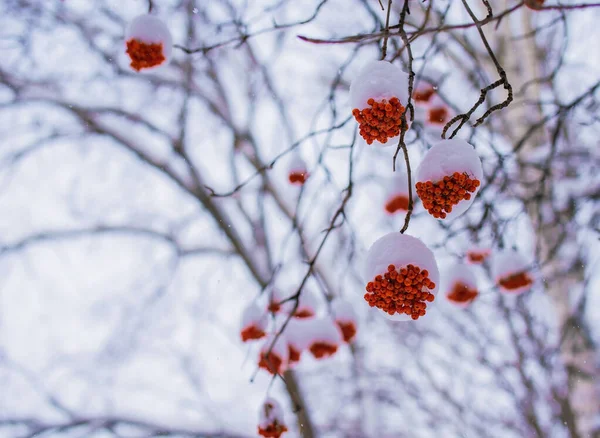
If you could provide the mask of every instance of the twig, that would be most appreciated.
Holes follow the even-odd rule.
[[[491,19],[493,15],[491,8],[487,0],[482,0],[488,11],[488,15],[484,20],[479,21],[465,0],[461,0],[464,6],[476,26],[481,39],[497,71],[500,78],[499,80],[485,87],[481,91],[480,98],[467,113],[458,115],[451,119],[444,127],[442,134],[442,138],[446,138],[446,133],[451,126],[458,121],[460,121],[459,125],[455,128],[449,138],[452,139],[458,132],[480,105],[484,103],[488,92],[502,85],[507,92],[507,97],[504,101],[489,108],[481,117],[477,119],[473,127],[476,127],[483,123],[487,117],[495,111],[505,108],[512,102],[513,98],[512,87],[507,78],[506,73],[498,61],[486,38],[482,29],[483,21]]]
[[[381,60],[385,60],[387,53],[387,49],[389,34],[389,23],[390,19],[391,11],[392,0],[388,0],[388,4],[386,18],[383,43],[382,48],[382,55]]]

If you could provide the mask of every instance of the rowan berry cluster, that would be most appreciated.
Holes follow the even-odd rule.
[[[269,352],[264,352],[260,354],[259,367],[264,369],[273,374],[281,374],[283,371],[283,359],[276,354],[272,352],[268,353]]]
[[[301,357],[301,351],[295,348],[295,347],[290,344],[288,344],[288,363],[291,364],[299,362]]]
[[[453,207],[463,200],[469,200],[480,184],[479,180],[469,178],[467,173],[454,172],[453,176],[445,176],[442,180],[435,183],[431,181],[421,182],[417,182],[416,187],[417,193],[428,212],[435,217],[443,219],[451,212]]]
[[[475,264],[480,264],[484,262],[487,258],[489,256],[489,252],[485,252],[469,251],[467,254],[467,258],[469,262]]]
[[[255,325],[250,325],[241,331],[241,337],[243,342],[248,342],[246,341],[260,339],[266,336],[266,333],[260,328]]]
[[[429,87],[419,90],[414,91],[412,96],[415,101],[415,102],[424,103],[429,102],[429,101],[435,93],[434,87],[430,86]]]
[[[341,331],[343,336],[344,342],[349,343],[355,336],[357,332],[357,330],[356,325],[352,322],[347,322],[337,321],[337,324]]]
[[[337,352],[338,346],[336,345],[323,342],[315,342],[310,345],[309,349],[314,357],[319,359],[330,356]]]
[[[461,282],[456,282],[454,286],[450,292],[447,296],[448,300],[458,303],[467,303],[473,300],[477,297],[478,293],[476,289],[469,286]]]
[[[288,177],[291,184],[302,185],[305,183],[308,178],[308,173],[304,171],[305,172],[290,172]]]
[[[430,108],[428,112],[428,122],[436,124],[446,123],[448,119],[449,113],[448,109],[444,107],[436,107],[434,108]]]
[[[276,419],[273,423],[264,428],[259,427],[258,430],[259,435],[268,438],[278,438],[289,429],[285,425],[277,423]]]
[[[376,276],[374,280],[368,283],[366,287],[367,292],[364,297],[371,307],[376,307],[383,310],[391,315],[397,314],[405,314],[410,316],[414,320],[426,314],[427,302],[433,302],[435,298],[433,294],[423,289],[427,289],[434,290],[435,284],[428,278],[429,272],[411,264],[401,269],[396,269],[395,265],[390,264],[387,272],[383,275]]]
[[[409,200],[407,196],[403,195],[397,195],[388,200],[385,206],[386,213],[392,214],[398,211],[408,211]]]
[[[134,70],[139,71],[145,68],[150,68],[162,64],[165,60],[162,43],[145,43],[136,39],[132,39],[126,42],[127,47],[126,52],[129,56],[131,60],[131,66]]]
[[[532,279],[526,272],[520,272],[505,277],[500,279],[498,282],[504,289],[509,290],[516,290],[528,286],[534,283]]]
[[[361,110],[354,108],[352,113],[359,125],[361,135],[369,145],[376,141],[382,143],[386,143],[388,139],[399,135],[402,123],[402,116],[405,111],[398,98],[394,97],[388,101],[384,98],[380,103],[371,98],[366,103],[372,107]]]

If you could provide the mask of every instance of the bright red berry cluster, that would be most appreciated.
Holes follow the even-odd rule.
[[[458,303],[467,303],[475,299],[478,295],[478,291],[461,282],[456,282],[450,293],[447,296],[448,300]]]
[[[283,360],[279,356],[272,352],[269,353],[265,352],[260,355],[259,367],[264,369],[273,374],[281,374],[283,371]]]
[[[366,103],[371,106],[362,110],[357,109],[353,109],[352,113],[359,124],[360,135],[366,140],[367,144],[371,144],[376,140],[382,143],[386,143],[388,139],[399,135],[402,122],[402,115],[405,111],[398,98],[394,97],[388,101],[384,98],[380,103],[371,98]]]
[[[428,102],[435,93],[434,87],[430,86],[424,89],[413,91],[413,99],[417,102],[421,102],[425,103]]]
[[[387,201],[385,205],[385,209],[387,213],[392,214],[398,211],[408,211],[409,200],[407,196],[403,195],[396,195]]]
[[[308,309],[301,309],[303,310],[298,310],[294,312],[293,316],[300,319],[306,319],[311,318],[315,316],[315,314],[312,310]]]
[[[145,43],[135,39],[132,39],[126,42],[127,47],[126,52],[129,56],[131,60],[131,66],[134,70],[139,71],[145,68],[150,68],[162,64],[165,60],[163,52],[163,43]]]
[[[288,363],[291,364],[299,362],[301,357],[301,351],[300,351],[295,348],[290,344],[288,346],[288,355],[289,355],[288,359]]]
[[[352,322],[347,322],[337,321],[337,324],[341,331],[343,336],[344,342],[349,343],[355,336],[357,332],[356,325]]]
[[[476,264],[480,264],[484,261],[486,260],[490,253],[486,252],[469,251],[467,254],[467,259],[472,263]]]
[[[447,108],[443,107],[437,107],[429,109],[428,114],[428,119],[430,123],[439,124],[443,123],[445,124],[448,120],[449,112]]]
[[[450,176],[445,176],[442,180],[435,183],[431,181],[423,182],[417,182],[416,187],[417,193],[428,212],[435,217],[443,219],[451,212],[453,207],[463,200],[469,200],[480,184],[479,180],[470,178],[466,172],[461,173],[455,172]]]
[[[254,325],[250,325],[242,330],[241,333],[241,337],[243,342],[245,342],[249,340],[254,340],[263,338],[266,334],[263,330],[258,327]]]
[[[505,289],[511,291],[509,290],[514,290],[519,289],[523,287],[530,286],[533,282],[532,278],[525,272],[519,272],[521,273],[516,273],[509,276],[504,277],[499,280],[499,284]]]
[[[397,270],[392,263],[385,274],[376,276],[374,280],[368,283],[366,287],[367,292],[364,297],[371,307],[376,307],[383,310],[391,315],[397,314],[405,314],[410,316],[414,320],[426,314],[427,302],[433,302],[435,298],[433,294],[423,289],[427,289],[434,290],[435,284],[428,278],[429,272],[411,264],[403,268]]]
[[[327,343],[323,342],[314,342],[309,348],[309,349],[315,358],[319,359],[330,356],[336,353],[338,348],[337,345]]]
[[[290,172],[288,177],[291,184],[299,185],[303,185],[305,183],[308,178],[308,172],[304,171],[300,171],[296,172]]]
[[[288,430],[286,426],[278,423],[276,420],[271,424],[270,424],[265,428],[258,427],[258,434],[264,437],[273,438],[279,438],[284,433]]]

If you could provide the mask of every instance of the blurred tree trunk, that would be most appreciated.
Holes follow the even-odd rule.
[[[562,242],[575,242],[575,232],[566,225],[574,222],[576,209],[573,202],[569,202],[566,208],[559,210],[553,203],[553,185],[559,175],[553,174],[545,175],[543,170],[524,165],[534,156],[539,157],[540,149],[544,148],[551,154],[549,144],[553,141],[567,141],[548,134],[555,126],[545,126],[530,137],[518,153],[519,171],[518,176],[521,182],[539,181],[539,184],[530,184],[522,187],[526,207],[536,239],[537,257],[546,291],[554,305],[560,339],[559,350],[568,379],[568,395],[560,404],[562,419],[572,437],[597,437],[600,431],[594,432],[594,423],[600,415],[600,395],[596,383],[600,373],[596,358],[596,349],[589,332],[589,328],[580,309],[572,304],[573,298],[584,286],[584,269],[581,254],[564,257],[559,249]],[[534,123],[544,118],[540,108],[530,104],[541,100],[541,85],[537,82],[524,85],[533,78],[540,78],[545,72],[539,71],[545,57],[541,49],[537,47],[535,37],[514,39],[516,28],[519,35],[533,33],[532,14],[537,13],[523,7],[520,12],[512,15],[503,21],[498,32],[486,32],[498,48],[498,58],[506,71],[516,99],[507,112],[508,130],[504,133],[515,146]],[[505,0],[496,6],[497,10],[509,7],[511,2]],[[495,67],[489,65],[490,74],[495,74]]]

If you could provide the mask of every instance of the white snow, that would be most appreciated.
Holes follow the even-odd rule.
[[[311,312],[313,316],[316,315],[319,309],[319,299],[315,293],[312,289],[305,288],[301,291],[299,299],[298,307],[295,312],[298,313],[305,311]],[[286,302],[282,305],[282,311],[283,311],[289,314],[292,311],[295,304],[295,300],[291,300]],[[296,293],[295,291],[288,295],[288,297]]]
[[[335,345],[338,346],[342,344],[342,336],[337,326],[330,317],[321,317],[308,321],[306,333],[307,339],[309,339],[309,346],[315,343],[319,342],[331,345]]]
[[[293,173],[303,173],[307,172],[307,166],[305,162],[300,155],[296,154],[294,154],[289,161],[288,166],[288,171],[290,174]]]
[[[257,303],[251,302],[244,310],[242,314],[241,323],[241,329],[243,330],[251,326],[254,326],[264,331],[266,331],[268,325],[268,321],[266,309],[261,308]]]
[[[314,320],[304,319],[291,319],[288,323],[284,331],[288,344],[293,346],[298,351],[304,351],[311,344],[311,334],[310,327]]]
[[[390,178],[387,187],[387,195],[386,202],[390,200],[391,198],[399,195],[403,195],[408,196],[409,191],[408,188],[408,178],[406,173],[402,171],[396,171],[393,177]]]
[[[353,307],[351,303],[341,298],[337,298],[331,301],[331,305],[332,313],[335,321],[346,323],[353,323],[357,326],[357,314]]]
[[[285,425],[285,421],[283,409],[277,400],[269,396],[264,402],[261,407],[259,414],[259,428],[265,429],[276,422],[281,425]]]
[[[431,181],[435,183],[441,180],[446,176],[450,176],[455,172],[466,172],[470,178],[474,178],[482,182],[483,178],[483,173],[481,161],[472,145],[461,139],[452,139],[450,140],[443,140],[437,143],[430,149],[426,153],[416,173],[416,182],[424,182]],[[471,196],[470,200],[461,200],[446,216],[445,220],[455,218],[463,214],[472,205],[481,186],[479,186]]]
[[[390,100],[393,97],[397,97],[402,105],[406,106],[408,99],[408,74],[403,71],[398,67],[386,61],[374,61],[364,66],[360,73],[352,82],[350,86],[350,101],[351,109],[357,109],[362,110],[369,107],[367,102],[371,97],[377,101],[384,99]]]

